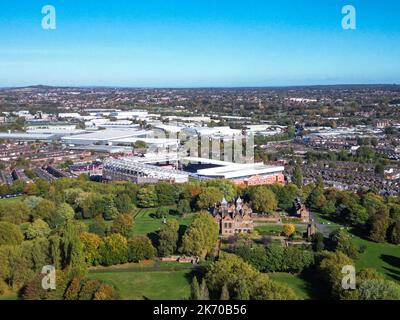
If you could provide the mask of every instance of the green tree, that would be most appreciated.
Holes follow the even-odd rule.
[[[257,270],[262,271],[266,268],[268,261],[267,263],[267,258],[266,251],[264,247],[259,245],[250,245],[246,243],[240,245],[235,248],[234,253],[240,257],[245,261],[250,264],[257,269]]]
[[[124,236],[124,237],[128,237],[131,235],[133,224],[133,219],[131,215],[129,214],[119,214],[114,220],[111,228],[111,232],[114,233],[118,233]]]
[[[142,140],[138,140],[133,144],[133,148],[136,149],[145,149],[147,148],[147,144],[143,141]]]
[[[142,187],[138,192],[137,195],[138,206],[142,208],[152,208],[156,206],[158,202],[158,198],[153,186]]]
[[[390,224],[390,220],[388,216],[383,214],[376,214],[369,219],[367,224],[368,232],[368,238],[373,241],[376,242],[385,242],[388,228]]]
[[[235,300],[243,301],[250,300],[250,294],[248,286],[245,281],[241,280],[239,280],[235,286],[233,290],[234,292]]]
[[[30,240],[34,239],[38,237],[46,237],[50,234],[51,230],[48,224],[44,221],[40,219],[38,219],[33,222],[34,223],[30,223],[25,233],[25,235],[26,239]]]
[[[271,272],[275,272],[283,270],[284,256],[284,248],[280,246],[275,245],[271,245],[266,248],[266,258],[265,271]]]
[[[400,244],[400,219],[395,221],[394,221],[390,227],[389,226],[388,234],[388,238],[391,243],[396,244]]]
[[[92,233],[84,232],[80,235],[80,238],[83,244],[84,252],[85,256],[85,260],[89,266],[96,265],[100,262],[101,258],[99,251],[99,248],[102,242],[102,239],[97,235]]]
[[[223,286],[226,285],[230,292],[234,292],[234,290],[240,281],[243,281],[249,288],[254,284],[258,277],[258,273],[256,269],[235,255],[231,254],[223,253],[218,261],[212,263],[206,276],[207,283],[210,290],[217,292],[221,292]]]
[[[17,245],[21,244],[24,239],[23,235],[19,227],[13,224],[6,222],[0,222],[0,245]]]
[[[342,287],[342,279],[343,277],[342,270],[344,266],[353,266],[354,262],[348,257],[340,251],[332,252],[324,251],[318,256],[319,263],[317,263],[317,271],[322,280],[329,286],[331,292],[332,298],[339,298],[343,297],[344,293],[344,289]]]
[[[258,212],[263,213],[271,213],[275,210],[277,209],[278,203],[275,195],[268,187],[264,186],[260,186],[252,189],[251,189],[250,193],[250,197],[252,204],[253,209]]]
[[[226,300],[224,301],[230,300],[230,296],[228,288],[226,284],[224,285],[223,285],[221,293],[220,300]]]
[[[99,253],[101,257],[101,264],[108,266],[113,265],[125,263],[129,260],[129,251],[128,242],[126,238],[119,234],[113,234],[104,238],[99,248]]]
[[[358,249],[355,246],[352,241],[352,240],[347,232],[339,229],[334,231],[330,234],[330,239],[334,249],[342,252],[352,259],[357,259],[359,255]]]
[[[396,283],[392,281],[386,280],[366,280],[359,286],[358,291],[360,292],[360,296],[361,300],[400,300],[400,286]]]
[[[69,221],[59,229],[60,241],[61,265],[63,269],[69,266],[72,270],[70,271],[80,273],[86,270],[85,256],[84,255],[83,244],[80,238],[80,234],[85,230],[84,225],[77,221]]]
[[[298,165],[296,165],[293,174],[292,181],[298,188],[302,188],[303,184],[303,173],[301,167]]]
[[[127,193],[123,193],[117,195],[114,200],[116,208],[120,213],[131,213],[135,208],[134,204],[133,204],[132,200]]]
[[[50,218],[51,214],[52,216],[56,210],[56,204],[52,201],[45,199],[44,199],[31,210],[31,214],[32,220],[41,219],[45,220],[46,221]]]
[[[61,203],[56,209],[53,214],[48,217],[47,221],[51,228],[55,229],[61,226],[68,221],[74,220],[73,219],[75,215],[74,209],[68,204],[66,203]]]
[[[175,186],[171,184],[165,183],[157,183],[155,186],[155,191],[157,195],[158,203],[159,206],[166,206],[175,204],[178,198],[179,194],[177,194]]]
[[[107,226],[102,216],[96,216],[90,224],[89,227],[89,232],[92,233],[96,234],[102,237],[103,236],[105,236],[107,232]]]
[[[207,209],[213,206],[222,200],[224,196],[223,194],[218,188],[214,187],[207,187],[202,190],[197,199],[197,207],[200,209]]]
[[[324,242],[324,238],[323,234],[318,232],[312,236],[312,247],[314,251],[319,252],[323,250],[324,250],[325,247]]]
[[[5,203],[0,203],[0,221],[8,222],[11,223],[16,224],[20,224],[29,221],[29,210],[26,204],[22,202],[11,203],[3,202]]]
[[[203,277],[200,288],[200,300],[210,300],[209,292],[206,281]]]
[[[149,238],[145,236],[136,236],[134,237],[128,241],[129,253],[129,261],[139,262],[143,260],[149,259],[153,259],[154,258],[156,254],[156,250],[153,246]]]
[[[186,199],[181,199],[178,204],[177,209],[180,215],[182,216],[186,214],[191,212],[190,201]]]
[[[311,208],[317,210],[319,210],[324,207],[326,203],[326,199],[324,194],[324,190],[323,183],[319,182],[316,186],[311,192],[307,199],[307,205]]]
[[[165,218],[169,215],[170,209],[167,207],[162,206],[158,208],[155,213],[155,217],[159,219]]]
[[[190,299],[193,300],[200,300],[200,295],[201,297],[200,291],[200,287],[197,279],[195,275],[192,280],[191,287],[191,292]]]
[[[273,186],[273,190],[277,197],[278,203],[278,207],[286,211],[290,210],[293,206],[293,204],[296,198],[300,196],[300,192],[296,185],[292,184],[288,185],[284,187],[280,186]]]
[[[158,251],[160,256],[168,256],[173,254],[177,249],[177,245],[179,234],[178,236],[179,227],[179,223],[175,220],[171,219],[173,220],[168,220],[161,228],[158,235],[159,237]]]
[[[202,257],[206,257],[206,254],[214,250],[216,243],[218,239],[219,230],[218,226],[215,222],[213,217],[207,212],[199,212],[196,216],[192,222],[187,229],[183,237],[182,242],[182,247],[181,249],[183,253]]]
[[[237,188],[235,184],[232,181],[223,179],[213,179],[205,182],[205,189],[210,188],[210,187],[217,188],[223,195],[228,202],[230,202],[234,201],[237,196]],[[222,199],[221,197],[219,201]]]

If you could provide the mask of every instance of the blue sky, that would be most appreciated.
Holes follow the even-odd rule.
[[[0,0],[0,86],[17,86],[37,84],[58,85],[95,85],[153,87],[253,86],[361,83],[400,83],[400,0],[240,0],[236,1],[216,0],[79,0]],[[341,26],[341,8],[348,3],[357,8],[357,30],[343,30]],[[43,30],[41,26],[41,7],[50,4],[56,7],[57,13],[57,30]]]

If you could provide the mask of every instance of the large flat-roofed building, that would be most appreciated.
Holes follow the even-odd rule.
[[[245,164],[228,162],[224,161],[201,158],[187,157],[189,158],[185,158],[186,161],[212,165],[215,166],[210,168],[197,170],[195,175],[200,179],[229,179],[239,185],[250,186],[262,185],[281,184],[285,184],[284,170],[284,166],[274,166],[266,165],[263,163],[249,163]]]
[[[134,157],[124,157],[126,158],[113,159],[109,159],[104,162],[103,173],[103,178],[107,180],[128,181],[132,181],[136,183],[155,183],[161,181],[172,183],[186,183],[189,179],[189,175],[186,173],[181,171],[159,167],[138,162]]]
[[[71,145],[84,145],[99,144],[103,145],[112,144],[113,141],[119,139],[136,137],[145,138],[149,133],[149,131],[145,131],[133,129],[105,129],[107,130],[102,130],[71,136],[62,137],[61,140],[65,143]]]
[[[57,138],[55,134],[35,133],[15,132],[10,133],[4,132],[0,132],[0,139],[4,140],[8,140],[29,141],[51,141],[56,139]]]

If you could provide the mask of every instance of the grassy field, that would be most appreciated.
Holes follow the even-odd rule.
[[[158,219],[152,216],[156,211],[156,209],[140,209],[138,213],[135,215],[133,231],[133,234],[138,235],[146,235],[150,233],[158,231],[162,225],[163,219]],[[176,219],[180,225],[185,226],[189,225],[194,218],[194,214],[190,214],[182,218],[178,216],[169,215],[166,219]]]
[[[14,198],[10,198],[0,199],[0,203],[15,203],[23,201],[26,198],[24,197],[18,197]]]
[[[366,240],[361,238],[357,236],[353,236],[353,241],[357,247],[364,246],[367,248],[359,257],[356,262],[357,269],[368,268],[373,268],[385,275],[388,279],[393,280],[400,282],[400,246],[386,243],[377,243]]]
[[[155,300],[159,299],[172,300],[181,300],[189,297],[190,293],[190,288],[192,269],[188,266],[172,266],[169,269],[166,263],[159,268],[155,267],[136,267],[119,269],[113,268],[106,268],[102,270],[90,271],[88,277],[92,279],[99,279],[114,286],[120,295],[121,299],[128,300],[141,300],[146,299]]]
[[[270,273],[267,275],[271,278],[270,279],[280,283],[285,284],[291,288],[300,298],[304,300],[308,300],[311,299],[310,293],[309,290],[309,283],[305,280],[303,279],[299,276],[288,273]]]
[[[1,301],[10,300],[17,300],[18,298],[17,293],[13,292],[9,292],[11,293],[7,293],[3,295],[0,295],[0,301],[3,300]]]
[[[366,251],[362,252],[356,262],[356,266],[358,270],[364,268],[372,268],[385,275],[388,279],[393,280],[400,281],[400,246],[387,243],[376,243],[365,239],[352,232],[351,235],[353,241],[357,248],[364,247]],[[319,222],[329,224],[332,230],[339,228],[344,226],[327,219],[323,217],[323,215],[316,213],[316,216]]]
[[[260,234],[276,234],[274,235],[280,234],[283,230],[283,225],[274,225],[272,224],[268,225],[265,224],[261,225],[256,225],[255,228]],[[305,232],[306,230],[306,226],[296,226],[296,231],[301,232]]]
[[[327,218],[327,217],[320,213],[314,212],[314,214],[318,222],[322,224],[328,225],[333,230],[342,227],[341,225]]]

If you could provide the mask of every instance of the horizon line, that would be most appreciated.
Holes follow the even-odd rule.
[[[121,89],[251,89],[286,88],[300,88],[323,87],[338,87],[343,86],[350,87],[352,86],[357,87],[361,86],[365,87],[392,86],[400,86],[400,83],[333,83],[331,84],[307,84],[285,85],[259,85],[237,86],[168,86],[130,86],[116,85],[118,86],[110,85],[47,85],[41,84],[20,86],[16,85],[14,86],[0,86],[0,89],[10,89],[41,88],[105,88],[112,89],[110,88]]]

